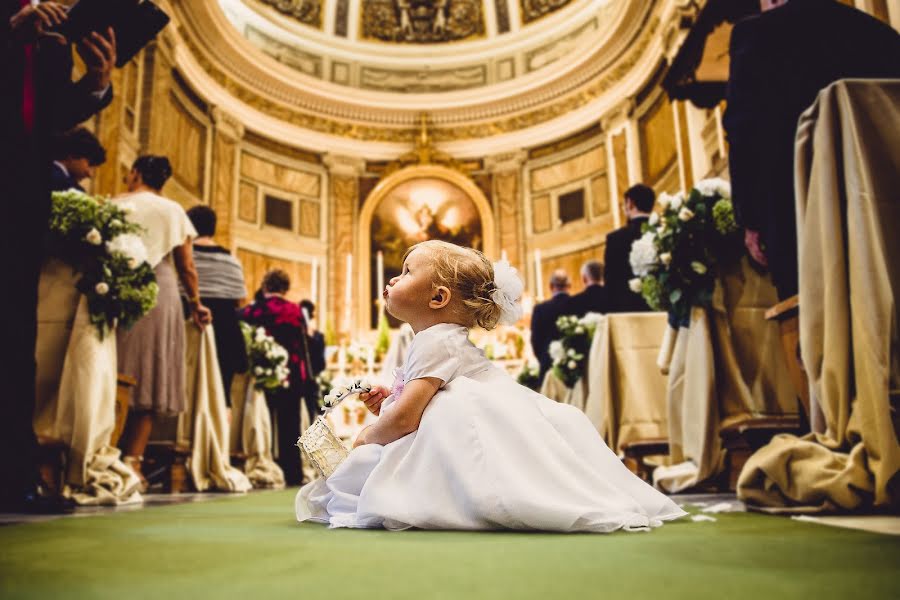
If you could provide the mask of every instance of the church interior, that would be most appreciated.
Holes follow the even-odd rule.
[[[890,235],[900,164],[900,76],[845,79],[821,92],[790,136],[800,286],[787,295],[777,280],[779,257],[768,239],[768,268],[749,247],[748,180],[771,182],[732,163],[737,154],[734,37],[740,23],[812,1],[748,0],[152,0],[168,20],[154,38],[109,75],[108,104],[78,124],[103,150],[77,188],[53,193],[53,227],[68,198],[114,208],[113,221],[142,215],[128,204],[144,156],[164,157],[169,168],[161,186],[145,188],[180,207],[179,223],[195,236],[192,261],[178,257],[184,235],[164,250],[186,331],[161,359],[145,345],[134,360],[184,377],[176,409],[144,412],[142,382],[124,364],[126,314],[99,324],[95,316],[107,288],[84,289],[63,252],[45,257],[38,286],[34,428],[40,487],[70,507],[45,514],[0,510],[0,596],[7,598],[247,597],[502,598],[570,597],[705,598],[897,597],[900,546],[900,333],[900,243]],[[336,529],[294,518],[297,488],[328,473],[326,452],[302,445],[321,421],[341,457],[376,416],[356,397],[332,407],[327,399],[357,380],[389,387],[415,337],[412,329],[386,310],[386,290],[403,272],[408,248],[430,239],[478,249],[491,261],[508,261],[522,282],[518,320],[492,329],[472,328],[469,339],[494,365],[534,392],[580,411],[630,472],[674,501],[688,515],[647,532],[585,533]],[[226,298],[245,363],[219,378],[226,361],[205,274],[227,263],[239,292]],[[820,0],[859,12],[900,38],[900,4],[889,0]],[[584,299],[597,286],[606,288],[603,305],[576,311],[574,302],[538,322],[559,296]],[[643,219],[622,255],[625,267],[613,265],[613,239],[639,212]],[[275,295],[293,311],[269,327],[253,321]],[[673,289],[669,262],[684,264],[702,288]],[[642,308],[614,308],[613,278],[624,267],[623,291]],[[701,258],[683,259],[668,247],[668,226]],[[163,274],[149,259],[145,289],[164,296]],[[653,244],[653,266],[640,272],[634,239]],[[301,331],[299,361],[280,331]],[[92,69],[74,50],[73,81]],[[638,187],[657,199],[644,211],[634,199]],[[281,367],[305,383],[295,396]],[[205,329],[201,303],[213,310]]]

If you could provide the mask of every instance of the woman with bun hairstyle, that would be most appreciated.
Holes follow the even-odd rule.
[[[127,426],[120,445],[124,451],[124,462],[132,468],[146,485],[141,469],[143,454],[151,433],[154,415],[176,415],[185,409],[185,325],[178,285],[179,279],[189,299],[191,318],[196,326],[202,327],[211,322],[211,312],[199,302],[198,277],[193,261],[192,241],[198,234],[181,205],[159,194],[172,173],[170,162],[165,156],[144,155],[137,159],[125,179],[128,193],[112,200],[144,229],[139,234],[147,249],[147,260],[154,270],[159,288],[157,305],[129,330],[119,329],[117,334],[118,372],[136,378],[137,385],[133,392]]]

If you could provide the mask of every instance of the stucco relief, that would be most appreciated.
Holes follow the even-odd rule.
[[[393,42],[422,43],[436,43],[461,40],[484,35],[484,24],[481,0],[363,0],[362,29],[364,38]]]

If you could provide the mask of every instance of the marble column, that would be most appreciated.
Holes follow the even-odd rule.
[[[240,142],[244,134],[244,126],[237,118],[214,106],[212,110],[213,125],[212,172],[210,206],[215,211],[217,218],[216,242],[225,247],[233,250],[233,224],[237,209],[240,160]]]

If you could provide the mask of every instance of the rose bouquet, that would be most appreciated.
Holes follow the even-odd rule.
[[[552,368],[555,374],[566,386],[571,388],[583,376],[587,358],[595,331],[601,315],[594,313],[589,313],[581,318],[573,316],[560,316],[557,321],[557,327],[562,337],[550,344],[549,351],[550,356],[553,360]]]
[[[528,361],[523,364],[522,370],[518,374],[516,379],[518,383],[535,391],[538,391],[541,385],[540,376],[540,368],[536,361]]]
[[[254,387],[259,390],[271,390],[289,387],[288,351],[269,335],[263,327],[254,327],[244,322],[240,323],[247,350],[250,373],[254,378]]]
[[[633,292],[640,293],[652,309],[669,312],[669,324],[676,328],[687,325],[692,306],[709,306],[719,270],[739,260],[744,250],[730,197],[730,185],[722,179],[710,179],[698,182],[686,197],[680,193],[675,195],[661,194],[659,201],[662,211],[653,214],[643,228],[643,235],[632,246],[629,259],[635,276],[629,283]]]
[[[76,288],[86,297],[91,321],[101,338],[116,325],[130,327],[156,305],[158,289],[153,270],[147,261],[147,251],[140,237],[136,233],[141,228],[128,220],[126,210],[110,202],[103,202],[77,190],[52,193],[48,243],[48,254],[56,257],[68,264],[81,275]]]

